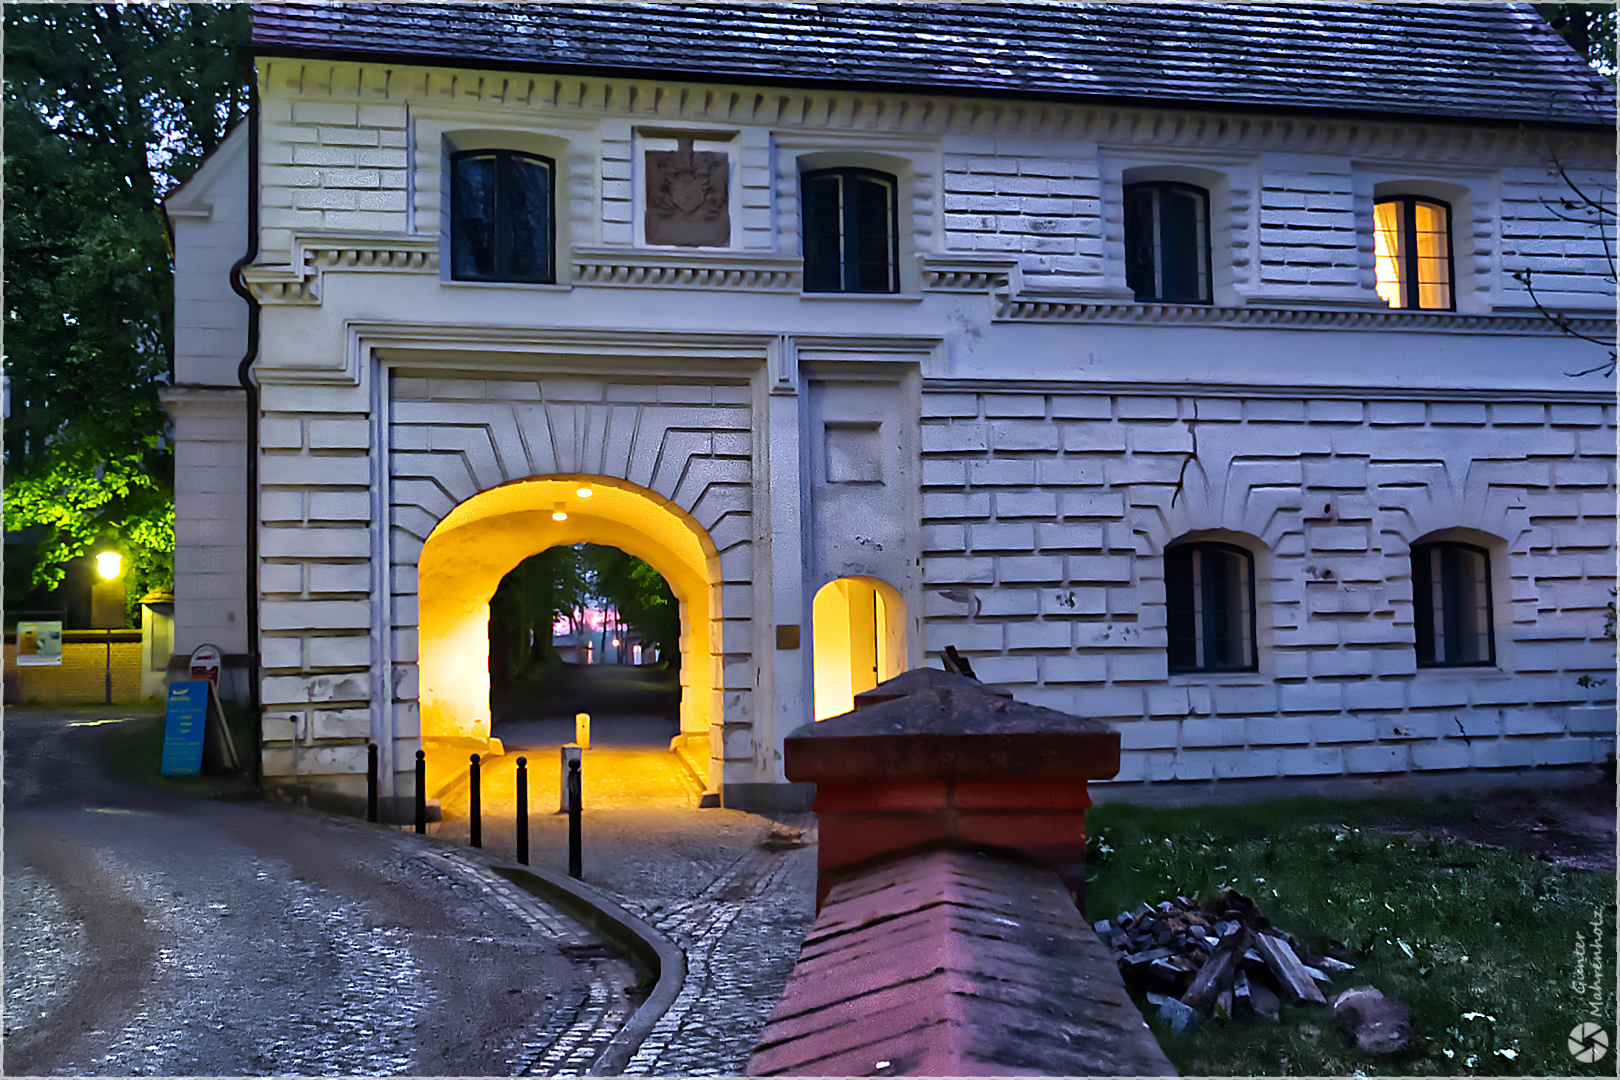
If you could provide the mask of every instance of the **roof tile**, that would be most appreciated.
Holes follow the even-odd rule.
[[[995,4],[266,4],[254,4],[252,47],[261,54],[377,56],[430,64],[626,75],[706,82],[860,86],[917,92],[1126,101],[1146,104],[1402,115],[1438,119],[1614,126],[1616,88],[1578,57],[1528,4]]]

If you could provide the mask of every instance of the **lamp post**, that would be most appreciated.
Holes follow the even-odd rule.
[[[110,705],[112,701],[111,655],[111,634],[114,629],[122,628],[124,620],[123,590],[113,587],[122,573],[122,556],[114,551],[104,551],[96,555],[97,570],[105,585],[98,585],[92,596],[92,622],[96,628],[103,628],[106,634],[105,689],[105,704]]]

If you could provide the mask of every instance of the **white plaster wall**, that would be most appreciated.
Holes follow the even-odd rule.
[[[1613,563],[1613,420],[1602,378],[1568,379],[1597,358],[1534,315],[1511,270],[1533,264],[1553,299],[1578,314],[1613,315],[1600,237],[1547,218],[1561,184],[1516,133],[1449,126],[1053,106],[902,95],[847,95],[269,59],[260,62],[264,157],[261,258],[247,276],[263,302],[262,543],[267,775],[358,776],[366,738],[411,730],[410,550],[458,496],[551,464],[499,449],[526,427],[492,381],[537,387],[535,425],[623,410],[696,409],[697,420],[652,422],[676,460],[705,460],[730,478],[694,484],[760,497],[714,522],[727,562],[722,640],[725,725],[712,749],[730,779],[774,779],[781,738],[810,708],[808,656],[774,649],[773,626],[809,623],[813,578],[858,561],[810,496],[820,431],[804,401],[821,363],[917,388],[894,397],[894,427],[918,438],[917,474],[875,523],[914,545],[912,650],[954,643],[1029,699],[1127,721],[1127,780],[1207,776],[1345,774],[1593,761],[1613,699],[1578,689],[1574,678],[1613,666],[1599,636]],[[439,268],[437,136],[447,125],[526,132],[569,142],[565,285],[449,284]],[[902,158],[912,175],[913,265],[900,297],[801,295],[790,196],[797,154],[835,151]],[[1240,529],[1269,547],[1271,641],[1261,679],[1171,680],[1164,671],[1160,551],[1178,529]],[[1496,532],[1507,554],[1506,634],[1516,668],[1493,675],[1409,671],[1410,600],[1402,551],[1420,532],[1452,524]],[[1160,310],[1121,297],[1119,170],[1157,163],[1219,171],[1223,306]],[[1456,314],[1388,313],[1368,291],[1367,187],[1373,176],[1434,176],[1474,191],[1458,285],[1478,309]],[[636,246],[634,144],[639,127],[736,132],[734,251],[702,252]],[[407,422],[393,415],[378,366],[405,352],[452,381]],[[395,430],[442,494],[401,497],[381,467]],[[1565,160],[1601,180],[1613,139],[1572,135]],[[574,448],[606,457],[620,446],[607,435]],[[1451,709],[1465,731],[1439,730]]]

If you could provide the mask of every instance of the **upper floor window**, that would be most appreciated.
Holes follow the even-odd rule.
[[[1168,668],[1172,672],[1256,671],[1254,564],[1252,553],[1231,544],[1200,542],[1175,545],[1165,551],[1168,640]]]
[[[1124,190],[1124,215],[1127,283],[1137,300],[1179,303],[1209,303],[1212,299],[1209,230],[1209,195],[1205,189],[1170,181],[1128,184]]]
[[[1442,201],[1414,196],[1399,196],[1377,199],[1374,209],[1375,230],[1376,292],[1394,309],[1454,310],[1454,276],[1450,230],[1450,207]]]
[[[1453,542],[1414,545],[1412,549],[1412,569],[1417,661],[1420,666],[1481,666],[1494,664],[1489,555],[1483,548]]]
[[[553,160],[518,150],[468,150],[451,156],[451,277],[457,280],[550,283],[555,281],[553,196],[555,166]]]
[[[899,292],[899,248],[896,176],[863,168],[846,167],[807,171],[800,176],[801,228],[804,263],[804,288],[806,292],[890,293]]]

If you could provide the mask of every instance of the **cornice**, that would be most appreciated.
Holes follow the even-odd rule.
[[[294,235],[291,264],[265,264],[244,267],[241,272],[242,281],[260,305],[320,306],[322,299],[322,274],[328,270],[435,274],[439,268],[439,238],[400,234],[312,231]]]
[[[572,248],[574,286],[653,287],[729,291],[797,292],[801,288],[803,260],[797,257],[711,252],[685,252],[662,249],[634,249],[615,247],[586,247],[577,245]]]
[[[767,126],[787,132],[822,131],[910,136],[968,135],[1037,137],[1230,152],[1292,151],[1415,162],[1501,165],[1538,162],[1547,156],[1533,144],[1541,135],[1511,127],[1442,123],[1371,116],[1277,115],[1234,108],[1206,109],[957,97],[868,90],[664,82],[646,79],[473,70],[393,63],[296,58],[260,58],[258,76],[261,96],[456,107],[481,107],[531,125],[561,116],[630,119],[640,123],[707,123]],[[1560,154],[1571,167],[1612,167],[1612,134],[1560,130],[1547,136],[1575,145]],[[1581,143],[1590,148],[1591,163],[1580,159]]]
[[[1019,394],[1114,394],[1188,397],[1335,400],[1388,400],[1438,402],[1591,404],[1614,405],[1615,393],[1607,390],[1512,388],[1490,389],[1409,386],[1403,387],[1333,384],[1268,384],[1188,382],[1167,383],[1160,381],[1149,383],[1115,380],[1084,381],[1037,379],[924,377],[921,392],[947,394],[968,392]]]

